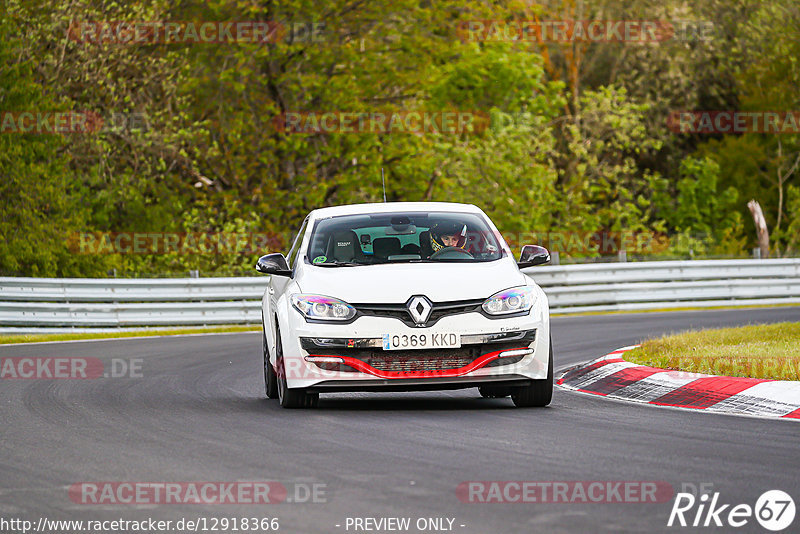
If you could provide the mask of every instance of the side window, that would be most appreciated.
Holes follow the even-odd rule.
[[[302,241],[302,238],[305,232],[308,221],[307,217],[303,222],[299,231],[294,240],[291,248],[288,253],[287,258],[290,268],[294,268],[296,259],[299,252]]]

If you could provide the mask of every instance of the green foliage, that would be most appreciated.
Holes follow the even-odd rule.
[[[63,152],[68,139],[50,135],[9,133],[0,135],[0,242],[0,272],[22,275],[49,276],[56,274],[83,274],[99,268],[97,259],[73,258],[64,241],[53,229],[68,232],[77,228],[86,212],[80,201],[83,191],[67,171],[71,159]],[[55,111],[67,109],[60,99],[35,80],[36,61],[24,57],[17,42],[13,38],[14,25],[12,19],[0,17],[0,94],[0,102],[4,111],[48,110]]]
[[[800,252],[800,187],[792,185],[788,187],[787,195],[788,199],[787,204],[787,225],[782,236],[786,243],[787,249],[787,254],[796,255]]]
[[[737,29],[737,54],[732,55],[741,59],[730,66],[730,71],[735,80],[740,109],[751,111],[796,112],[800,107],[800,93],[796,90],[800,83],[800,70],[798,66],[800,55],[800,6],[792,0],[772,0],[768,2],[747,3],[750,14]],[[754,198],[761,204],[771,235],[773,254],[793,253],[796,234],[785,228],[787,187],[798,184],[800,153],[800,135],[792,134],[771,135],[755,133],[727,137],[721,140],[711,140],[699,146],[698,152],[709,155],[719,162],[725,182],[740,192],[738,210],[747,220],[751,246],[755,246],[754,227],[746,206],[747,201]]]
[[[800,155],[800,136],[751,134],[710,138],[675,134],[665,127],[671,111],[699,109],[799,110],[800,11],[793,0],[685,3],[679,0],[602,0],[588,4],[557,0],[538,2],[386,2],[283,0],[265,5],[231,0],[172,2],[157,0],[133,2],[6,0],[0,18],[0,110],[92,111],[109,121],[126,116],[127,124],[88,134],[42,135],[0,134],[0,273],[33,275],[182,274],[197,268],[203,273],[248,273],[257,255],[282,248],[309,209],[329,205],[381,200],[380,170],[385,168],[388,200],[442,200],[474,203],[485,209],[504,233],[585,232],[667,233],[673,256],[741,255],[754,245],[754,229],[745,205],[752,197],[762,203],[778,254],[797,253],[800,207],[795,159]],[[712,22],[715,30],[705,41],[683,35],[661,44],[541,44],[526,42],[463,42],[455,28],[462,21],[532,19],[652,19]],[[137,45],[82,43],[66,37],[71,22],[84,21],[262,20],[324,23],[320,41],[288,38],[266,43],[147,44]],[[289,112],[389,112],[410,110],[469,111],[490,116],[489,126],[460,134],[286,133],[277,128],[279,115]],[[264,250],[238,249],[228,253],[76,254],[69,247],[70,236],[83,232],[166,232],[271,236]]]
[[[668,227],[674,230],[672,250],[680,254],[687,254],[693,257],[700,255],[734,255],[744,247],[742,232],[743,225],[740,214],[736,209],[739,198],[738,192],[732,186],[720,191],[718,183],[720,171],[719,165],[712,159],[687,158],[681,163],[680,178],[675,185],[675,191],[669,191],[667,181],[662,179],[654,180],[653,185],[654,192],[653,203],[658,215],[664,219]]]
[[[567,194],[567,211],[564,218],[569,226],[587,230],[604,229],[614,231],[638,231],[646,226],[645,212],[648,206],[645,175],[636,167],[636,155],[660,149],[660,143],[648,135],[645,120],[648,105],[631,102],[625,88],[600,87],[597,91],[587,91],[579,98],[580,112],[574,116],[565,117],[558,163],[561,184]]]

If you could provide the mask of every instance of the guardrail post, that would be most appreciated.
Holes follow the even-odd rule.
[[[560,259],[559,252],[557,251],[552,251],[550,254],[551,261],[550,262],[551,265],[560,265]]]
[[[619,250],[618,253],[618,261],[621,262],[627,262],[627,254],[625,250]]]

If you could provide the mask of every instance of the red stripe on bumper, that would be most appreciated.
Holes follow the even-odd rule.
[[[500,353],[515,350],[524,350],[531,347],[521,347],[517,348],[509,348],[485,354],[465,366],[453,369],[408,372],[394,371],[383,371],[375,368],[361,360],[355,358],[344,356],[335,356],[343,359],[345,364],[364,373],[372,375],[381,378],[391,379],[406,378],[452,377],[456,377],[465,375],[487,365],[490,362],[498,358]],[[311,356],[328,356],[312,354]]]

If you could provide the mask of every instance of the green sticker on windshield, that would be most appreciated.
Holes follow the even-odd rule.
[[[312,263],[317,264],[323,263],[327,261],[327,257],[323,255],[324,256],[319,256],[314,258],[312,262]]]

